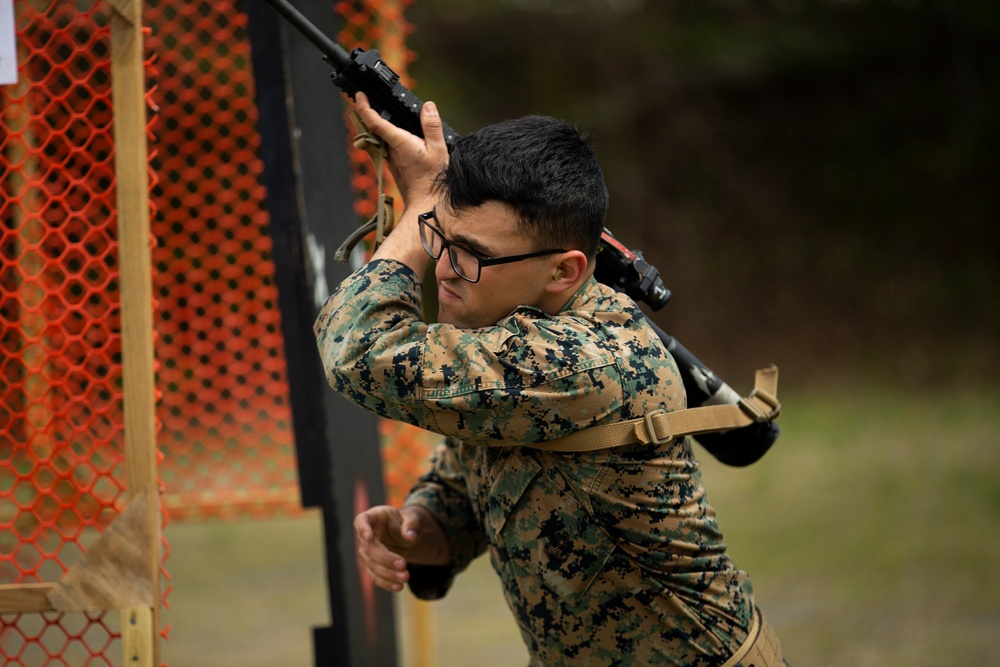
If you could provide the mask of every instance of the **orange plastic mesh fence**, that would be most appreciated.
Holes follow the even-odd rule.
[[[159,71],[153,97],[158,108],[153,165],[159,180],[152,193],[158,213],[152,225],[158,243],[154,251],[160,399],[161,445],[167,454],[160,468],[166,491],[164,501],[174,519],[211,516],[226,518],[296,512],[300,510],[286,372],[262,176],[254,88],[245,18],[233,0],[180,3],[152,0],[146,4],[146,21],[153,29],[148,41]],[[348,49],[357,45],[379,49],[391,65],[403,74],[413,55],[402,46],[410,28],[401,14],[409,1],[371,0],[364,2],[339,2],[334,9],[345,21],[338,39]],[[353,185],[359,217],[371,217],[377,196],[370,160],[365,152],[347,145],[354,168]]]
[[[0,87],[0,585],[56,582],[116,517],[124,503],[121,354],[113,129],[111,92],[109,8],[105,3],[19,1],[14,3],[19,83]],[[111,665],[121,660],[119,619],[117,613],[19,613],[0,616],[0,654],[5,665]]]
[[[183,2],[147,1],[145,21],[152,29],[147,46],[157,57],[158,74],[153,98],[159,110],[153,164],[159,180],[152,194],[158,213],[153,221],[156,313],[160,438],[166,456],[159,470],[165,486],[165,503],[173,518],[257,516],[297,512],[300,508],[286,370],[263,185],[253,81],[245,17],[233,0]]]
[[[146,22],[152,27],[148,48],[157,55],[158,71],[154,100],[159,109],[153,164],[159,179],[152,193],[159,215],[154,219],[159,376],[161,444],[167,455],[160,468],[166,491],[164,501],[174,519],[211,516],[228,518],[300,511],[286,373],[262,175],[253,82],[245,17],[233,0],[180,3],[152,0],[146,4]],[[412,56],[402,45],[410,28],[401,15],[407,1],[372,0],[335,5],[345,24],[338,38],[346,48],[376,46],[401,73]],[[375,179],[367,153],[348,146],[354,168],[353,184],[359,216],[371,217],[376,199]]]
[[[117,514],[123,504],[122,404],[108,8],[104,1],[20,0],[14,1],[20,84],[0,87],[0,485],[0,584],[53,581],[80,556]],[[165,505],[173,518],[257,516],[300,510],[285,367],[258,148],[253,83],[244,17],[233,0],[174,3],[152,0],[144,3],[150,89],[154,285],[160,463]],[[44,614],[0,615],[0,655],[8,665],[113,665],[121,658],[118,614]],[[377,49],[402,76],[413,56],[403,45],[411,28],[402,15],[410,0],[338,2],[333,9],[345,19],[340,43]],[[388,422],[381,427],[389,498],[395,503],[424,466],[433,436]],[[374,213],[375,181],[367,155],[348,146],[355,171],[352,181],[360,220]]]

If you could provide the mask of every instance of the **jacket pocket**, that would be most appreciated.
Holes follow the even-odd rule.
[[[577,602],[603,570],[614,549],[614,542],[592,517],[562,474],[548,466],[543,468],[532,453],[519,450],[495,463],[486,521],[501,561],[510,561],[528,578],[537,578],[549,590],[570,602]],[[523,587],[532,588],[527,581]]]

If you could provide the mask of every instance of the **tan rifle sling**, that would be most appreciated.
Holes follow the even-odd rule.
[[[357,229],[344,241],[335,253],[335,260],[342,263],[349,263],[351,253],[356,245],[374,230],[376,235],[371,248],[373,252],[392,230],[395,223],[395,214],[393,206],[393,197],[385,193],[384,168],[387,161],[387,150],[381,139],[369,131],[356,110],[352,108],[349,114],[351,120],[355,127],[354,147],[367,152],[371,158],[376,179],[378,194],[376,213],[368,222]]]
[[[727,430],[773,420],[781,412],[777,396],[778,369],[773,365],[755,372],[755,386],[751,393],[737,403],[705,406],[668,412],[662,409],[651,412],[642,417],[628,421],[591,427],[551,441],[526,445],[540,450],[558,452],[584,452],[639,443],[652,444],[662,444],[683,436]]]

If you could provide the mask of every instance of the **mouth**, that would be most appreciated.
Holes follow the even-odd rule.
[[[450,287],[445,281],[439,281],[438,286],[438,293],[439,301],[454,301],[461,300],[461,297],[454,291]]]

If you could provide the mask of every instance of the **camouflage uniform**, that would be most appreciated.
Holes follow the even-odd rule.
[[[516,445],[550,440],[589,426],[634,418],[661,407],[669,411],[685,407],[685,394],[673,360],[631,300],[590,279],[556,317],[522,306],[493,327],[467,330],[420,320],[420,284],[414,272],[398,262],[385,260],[369,263],[342,283],[321,312],[315,330],[330,384],[351,401],[389,418],[414,424],[448,436],[406,501],[432,511],[450,538],[452,567],[411,566],[411,589],[428,600],[443,596],[457,573],[487,550],[535,665],[721,665],[746,638],[754,609],[752,588],[747,575],[732,564],[702,484],[698,465],[686,438],[663,445],[622,447],[583,454],[555,454]]]

